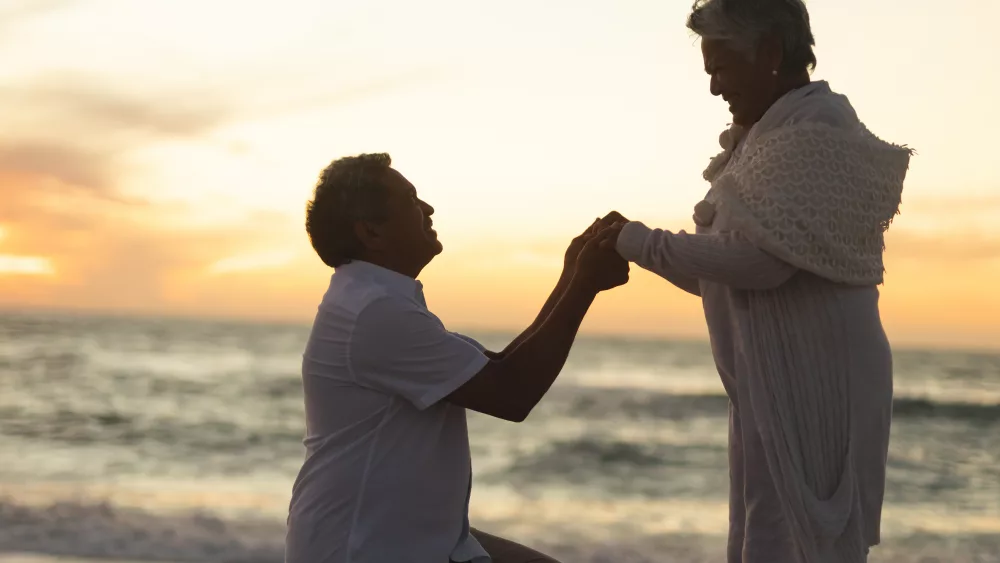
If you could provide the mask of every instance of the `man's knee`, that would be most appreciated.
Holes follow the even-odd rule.
[[[557,560],[537,551],[513,541],[480,531],[474,528],[470,531],[490,556],[494,563],[559,563]]]

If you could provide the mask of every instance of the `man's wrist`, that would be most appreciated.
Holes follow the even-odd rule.
[[[575,265],[573,266],[568,266],[563,268],[561,272],[558,280],[556,286],[564,290],[569,286],[572,281],[574,277],[575,271]]]
[[[593,282],[586,277],[574,272],[569,275],[569,277],[566,282],[564,293],[576,297],[594,299],[600,291]]]

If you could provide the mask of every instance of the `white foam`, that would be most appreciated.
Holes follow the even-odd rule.
[[[45,506],[22,505],[10,499],[0,498],[0,563],[96,563],[102,561],[118,563],[139,562],[180,563],[282,563],[283,557],[284,524],[279,520],[225,519],[204,513],[162,515],[100,503],[61,502]],[[717,536],[651,535],[637,537],[625,534],[615,539],[600,541],[573,533],[562,534],[553,529],[546,534],[551,541],[528,542],[532,546],[566,563],[706,563],[724,561],[725,539]],[[869,559],[871,563],[910,563],[917,561],[960,563],[1000,561],[1000,541],[990,534],[966,537],[912,536],[887,541],[885,546],[877,548]],[[485,530],[503,535],[517,527],[495,522],[484,526]]]
[[[28,553],[76,557],[187,562],[231,561],[254,562],[280,562],[283,558],[284,527],[279,522],[247,521],[224,521],[209,514],[193,514],[173,516],[154,515],[136,510],[117,508],[107,504],[88,505],[69,503],[59,503],[44,507],[26,507],[5,499],[0,502],[0,551],[10,553]]]

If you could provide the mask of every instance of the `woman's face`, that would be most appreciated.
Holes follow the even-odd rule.
[[[781,60],[775,61],[773,56],[769,56],[770,49],[760,49],[753,62],[743,53],[731,47],[727,41],[715,39],[702,39],[702,47],[705,69],[710,77],[710,90],[713,96],[720,96],[727,102],[735,124],[745,127],[750,127],[760,119],[775,100],[778,78],[773,71],[778,68]]]

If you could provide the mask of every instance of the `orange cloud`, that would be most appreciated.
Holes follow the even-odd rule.
[[[190,209],[170,209],[122,200],[35,174],[0,172],[0,194],[7,205],[0,209],[0,222],[6,231],[0,249],[5,255],[38,257],[48,262],[56,274],[43,276],[0,275],[0,306],[98,310],[152,314],[176,314],[308,322],[331,274],[313,255],[299,221],[282,215],[262,213],[214,227],[189,227],[184,220]],[[1000,277],[1000,240],[981,234],[972,236],[954,224],[949,231],[932,231],[893,227],[887,240],[887,278],[882,290],[883,317],[894,342],[995,347],[1000,340],[1000,298],[992,286]],[[451,327],[520,329],[531,322],[558,276],[563,249],[569,238],[525,241],[499,239],[463,242],[450,249],[445,232],[446,251],[422,275],[430,305]],[[631,284],[601,296],[583,328],[590,332],[703,337],[705,331],[700,302],[655,276],[634,267]]]
[[[55,270],[56,275],[29,279],[0,275],[0,306],[111,310],[151,313],[168,312],[177,305],[186,305],[190,312],[205,311],[205,303],[192,303],[185,295],[185,289],[200,282],[209,283],[209,267],[220,260],[250,248],[283,243],[278,233],[292,231],[288,220],[282,216],[259,214],[248,217],[242,222],[211,228],[184,227],[183,212],[172,213],[156,207],[106,198],[91,191],[63,184],[57,180],[19,173],[0,173],[0,193],[7,205],[0,211],[0,220],[6,233],[2,248],[5,254],[38,257]],[[268,225],[270,230],[262,230],[259,225]]]
[[[197,88],[159,86],[154,91],[131,82],[121,85],[69,73],[0,86],[0,125],[6,133],[0,144],[0,222],[7,234],[0,252],[0,306],[59,308],[273,318],[307,318],[321,288],[301,280],[326,280],[325,266],[301,257],[311,254],[299,217],[238,207],[226,208],[226,223],[196,224],[205,210],[179,204],[154,204],[143,199],[146,195],[129,159],[137,151],[166,142],[211,142],[214,131],[239,119],[269,117],[313,107],[347,102],[438,77],[436,73],[425,70],[346,86],[310,88],[306,76],[261,84],[259,73],[244,87],[218,83]],[[0,10],[0,25],[12,25],[40,10],[61,7],[65,2],[23,3]],[[26,279],[12,274],[52,272]],[[237,100],[228,96],[233,88],[242,94]],[[300,306],[288,305],[302,295]]]
[[[311,253],[299,217],[233,208],[234,219],[212,225],[194,224],[204,209],[152,204],[133,173],[129,159],[135,151],[164,142],[211,142],[219,129],[243,119],[264,118],[329,104],[344,104],[438,76],[430,70],[360,83],[312,88],[302,71],[276,69],[277,74],[260,70],[245,82],[144,91],[141,85],[114,85],[75,75],[50,76],[0,88],[0,124],[6,133],[0,145],[0,221],[6,233],[0,245],[0,306],[238,317],[308,322],[331,274]],[[882,302],[887,328],[902,340],[974,345],[996,345],[1000,340],[1000,301],[992,286],[1000,277],[1000,237],[991,221],[1000,214],[1000,198],[906,201],[904,213],[888,235],[887,276]],[[450,326],[519,329],[530,323],[557,277],[565,245],[575,232],[540,240],[512,240],[508,233],[493,239],[468,240],[467,233],[442,233],[448,248],[422,276],[431,306]],[[630,285],[601,296],[584,325],[591,332],[703,336],[705,331],[700,302],[653,275],[635,269]],[[0,29],[42,5],[22,1],[16,11],[0,11]],[[226,93],[240,91],[238,101]],[[43,3],[54,8],[65,2]],[[260,76],[273,77],[261,85]]]

